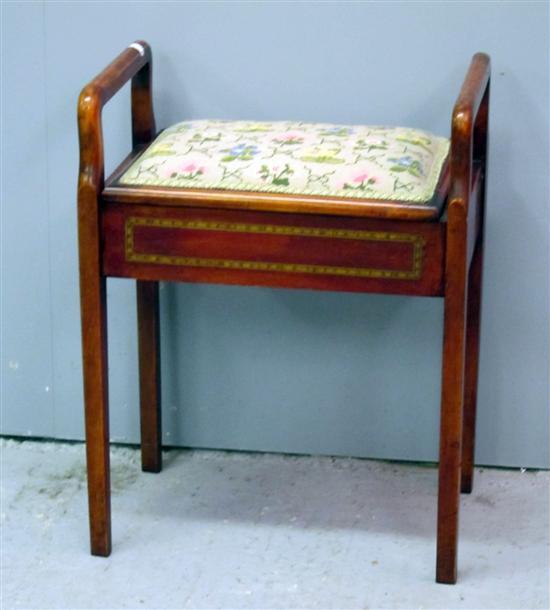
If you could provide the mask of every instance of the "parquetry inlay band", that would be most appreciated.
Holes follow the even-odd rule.
[[[421,276],[424,239],[418,235],[404,233],[339,229],[328,229],[317,227],[305,227],[223,222],[199,220],[189,220],[130,217],[125,222],[125,257],[128,262],[193,267],[205,267],[236,270],[315,274],[354,277],[411,280],[418,280]],[[306,263],[286,263],[266,261],[255,261],[192,257],[151,253],[137,252],[134,247],[134,230],[135,226],[189,230],[220,231],[238,233],[259,233],[269,235],[294,236],[318,238],[388,242],[399,242],[410,243],[412,247],[412,266],[403,270],[319,265]]]

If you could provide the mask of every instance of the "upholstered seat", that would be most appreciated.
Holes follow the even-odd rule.
[[[269,122],[199,120],[178,123],[162,132],[117,180],[117,185],[165,187],[172,189],[208,189],[332,197],[438,207],[442,199],[436,195],[449,149],[449,140],[420,130],[397,127],[355,126],[293,122]]]

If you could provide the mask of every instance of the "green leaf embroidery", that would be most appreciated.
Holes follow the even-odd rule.
[[[341,164],[345,162],[344,160],[334,156],[326,155],[320,155],[318,156],[307,156],[301,157],[301,160],[306,161],[319,163]]]

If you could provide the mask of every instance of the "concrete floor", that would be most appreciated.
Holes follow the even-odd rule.
[[[462,499],[459,583],[453,587],[433,583],[435,555],[436,473],[435,468],[361,460],[199,451],[170,451],[165,454],[165,470],[159,475],[140,473],[138,450],[116,447],[112,452],[114,553],[108,559],[89,556],[83,445],[1,440],[2,458],[2,609],[93,608],[297,609],[452,608],[536,609],[549,607],[549,472],[477,469],[475,494]]]

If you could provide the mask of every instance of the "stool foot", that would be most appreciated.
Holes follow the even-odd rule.
[[[467,276],[467,229],[465,204],[460,200],[452,200],[449,206],[448,214],[446,276],[444,319],[444,329],[440,431],[439,478],[438,505],[436,582],[451,584],[456,583],[457,565],[458,523],[461,481],[464,386]]]
[[[461,489],[462,493],[471,493],[473,487],[475,443],[476,411],[479,359],[480,321],[483,245],[480,240],[475,249],[469,271],[466,335],[465,371],[464,388],[464,411],[462,445],[462,470]]]
[[[95,538],[92,536],[91,543],[91,554],[95,556],[108,557],[111,553],[112,549],[111,538],[110,533],[104,532],[98,533]]]
[[[443,463],[440,462],[437,541],[436,582],[441,583],[452,584],[456,583],[457,573],[458,523],[460,496],[459,490],[460,478],[460,468],[456,465],[459,458],[460,446],[451,444],[445,451],[446,455],[443,459]]]
[[[112,548],[111,535],[111,516],[109,458],[107,445],[107,455],[102,455],[95,450],[102,443],[95,443],[89,434],[87,439],[88,455],[88,490],[89,508],[90,542],[91,554],[99,556],[109,556]]]
[[[161,405],[160,362],[159,296],[158,282],[141,281],[137,280],[136,285],[138,321],[139,365],[140,393],[141,450],[142,454],[142,471],[157,473],[162,470]]]
[[[91,274],[81,284],[82,339],[85,416],[86,454],[91,552],[95,555],[108,556],[111,551],[111,519],[108,391],[107,358],[106,278]]]
[[[473,488],[473,478],[471,474],[470,475],[463,472],[461,478],[461,493],[465,494],[469,494],[472,492]]]
[[[446,562],[442,560],[441,563],[438,562],[436,570],[436,582],[440,584],[448,584],[453,585],[457,583],[456,561],[453,563],[452,559],[448,558],[450,559]]]

